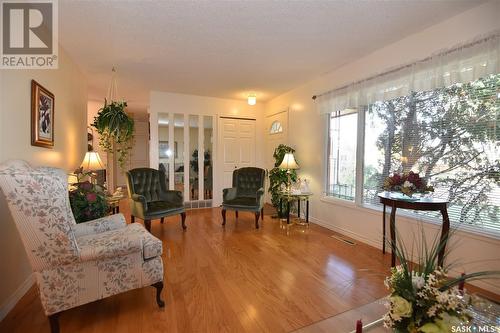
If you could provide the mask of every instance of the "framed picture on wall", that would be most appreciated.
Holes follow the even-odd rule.
[[[54,115],[55,99],[53,94],[34,80],[31,80],[31,145],[36,146],[51,148],[54,146]]]

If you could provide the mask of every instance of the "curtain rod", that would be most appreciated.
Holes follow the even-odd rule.
[[[404,69],[411,67],[416,64],[425,62],[433,58],[433,57],[446,55],[462,49],[468,48],[487,41],[493,39],[500,37],[500,30],[498,30],[493,33],[489,34],[486,36],[482,36],[470,42],[456,46],[446,50],[438,52],[432,55],[417,61],[396,67],[385,72],[374,75],[364,79],[353,82],[332,90],[324,92],[320,94],[311,96],[313,100],[320,96],[344,89],[352,85],[358,84],[391,74]]]

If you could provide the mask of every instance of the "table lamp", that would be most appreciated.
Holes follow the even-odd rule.
[[[105,168],[99,155],[96,151],[91,150],[86,152],[86,154],[83,161],[82,160],[81,167],[82,167],[84,172],[90,172],[91,182],[95,184],[97,174],[93,171],[100,170],[105,169]]]
[[[279,167],[281,169],[287,170],[288,181],[287,184],[287,192],[290,193],[291,191],[291,174],[290,170],[299,169],[299,166],[295,160],[293,153],[286,153]]]

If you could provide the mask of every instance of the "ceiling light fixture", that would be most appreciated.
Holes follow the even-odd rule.
[[[253,94],[249,94],[248,97],[248,104],[251,105],[255,105],[256,103],[256,94],[252,93]]]

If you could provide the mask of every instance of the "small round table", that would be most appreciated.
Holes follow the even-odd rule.
[[[450,224],[447,209],[448,201],[440,199],[428,198],[421,198],[417,200],[406,200],[399,197],[396,197],[390,192],[385,191],[378,194],[380,201],[383,205],[383,253],[385,253],[386,231],[386,205],[391,207],[390,223],[391,249],[391,267],[394,267],[396,259],[395,256],[396,238],[395,227],[395,217],[397,208],[421,211],[440,211],[443,218],[440,240],[443,245],[438,255],[438,265],[442,267],[444,258],[446,244],[448,237]]]
[[[287,207],[287,225],[291,224],[290,223],[290,203],[293,201],[297,201],[298,209],[298,216],[300,219],[301,201],[306,201],[306,207],[305,224],[308,225],[309,223],[309,197],[313,195],[313,193],[297,193],[295,194],[291,192],[279,192],[280,203],[279,207],[282,208],[282,201],[286,199]]]
[[[106,201],[110,210],[111,214],[115,214],[119,213],[119,205],[121,200],[127,197],[126,196],[124,193],[123,195],[109,196],[106,197]]]

